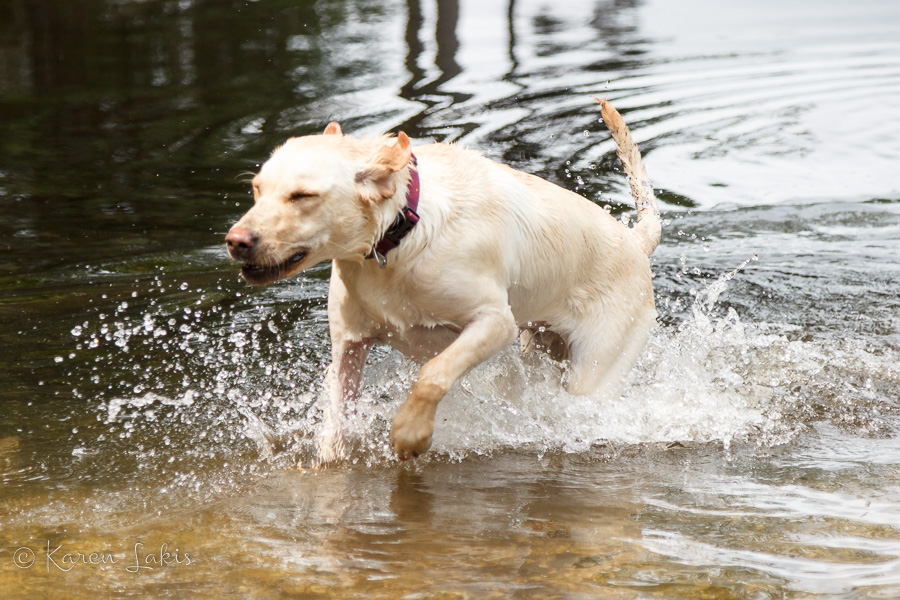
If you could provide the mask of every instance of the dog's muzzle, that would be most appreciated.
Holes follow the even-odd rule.
[[[303,261],[308,254],[308,250],[304,249],[292,255],[286,260],[273,265],[260,264],[256,264],[249,262],[244,263],[241,269],[241,275],[247,282],[256,285],[262,285],[276,281],[284,277],[290,273],[296,265]]]

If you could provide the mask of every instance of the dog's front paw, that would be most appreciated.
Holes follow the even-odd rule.
[[[396,454],[401,461],[416,457],[426,452],[431,446],[434,423],[434,411],[423,405],[424,403],[407,400],[400,408],[393,421],[391,432],[391,441]]]
[[[328,419],[323,425],[319,433],[317,441],[317,454],[316,461],[318,465],[322,465],[339,461],[346,457],[346,441],[340,423],[335,419]]]

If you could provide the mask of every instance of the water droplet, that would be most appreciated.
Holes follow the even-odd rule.
[[[64,358],[61,356],[58,356],[54,357],[54,362],[56,363],[60,363],[64,361]]]
[[[180,290],[182,290],[183,291],[188,289],[189,285],[187,282],[183,282],[180,286]]]
[[[75,337],[79,337],[83,332],[83,328],[80,326],[75,326],[71,331],[71,335]]]

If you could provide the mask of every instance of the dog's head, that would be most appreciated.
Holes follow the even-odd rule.
[[[322,135],[293,138],[277,149],[252,180],[254,205],[230,230],[225,239],[229,255],[234,259],[243,262],[242,276],[249,283],[262,285],[290,276],[324,261],[335,259],[361,259],[371,248],[379,224],[386,214],[392,215],[400,206],[385,206],[405,192],[403,185],[409,175],[402,171],[410,161],[411,153],[409,138],[402,132],[395,138],[359,140],[344,136],[338,123],[330,123]]]

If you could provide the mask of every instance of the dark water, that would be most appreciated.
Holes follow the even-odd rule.
[[[900,589],[900,4],[867,0],[819,2],[457,1],[3,0],[0,4],[0,586],[1,597],[482,598],[898,598]],[[661,322],[617,401],[569,397],[559,388],[555,368],[510,351],[468,374],[441,405],[433,452],[413,464],[397,465],[388,452],[387,427],[416,369],[392,351],[375,349],[349,434],[353,448],[346,464],[309,471],[321,409],[317,400],[328,349],[326,307],[327,266],[263,289],[243,285],[222,250],[223,233],[251,202],[246,178],[285,137],[318,132],[333,118],[357,136],[404,130],[417,141],[455,141],[581,193],[627,219],[631,201],[592,95],[606,96],[621,110],[641,146],[667,222],[653,265]]]

